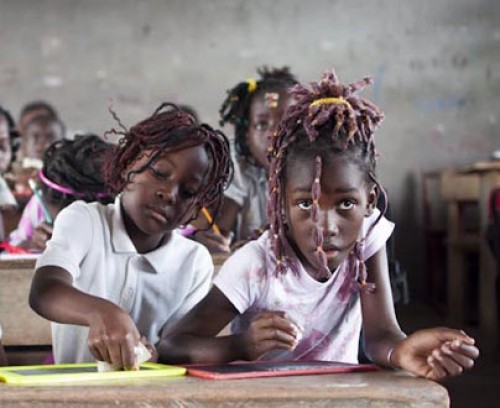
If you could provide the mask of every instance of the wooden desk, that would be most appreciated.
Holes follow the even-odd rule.
[[[496,187],[500,185],[500,165],[494,164],[489,167],[485,165],[475,166],[455,172],[445,172],[442,176],[442,194],[448,205],[448,267],[447,275],[448,283],[448,313],[453,324],[464,324],[464,290],[466,286],[466,267],[465,256],[468,251],[477,251],[479,255],[479,324],[484,337],[486,349],[496,350],[498,338],[498,318],[496,284],[496,265],[493,255],[488,247],[485,236],[488,223],[488,200],[490,192]],[[477,204],[479,213],[479,224],[476,232],[472,234],[465,231],[463,227],[463,205],[470,203]]]
[[[3,335],[2,342],[4,346],[39,346],[51,344],[51,336],[50,323],[33,312],[28,303],[29,293],[34,272],[35,259],[29,260],[0,260],[0,324],[2,325]]]
[[[144,379],[126,382],[100,383],[95,385],[35,387],[9,386],[0,383],[0,405],[4,408],[24,407],[28,406],[33,408],[60,407],[87,408],[95,405],[101,408],[116,407],[228,407],[236,406],[241,407],[374,407],[449,407],[450,403],[448,394],[445,388],[437,383],[400,372],[381,371],[379,372],[340,374],[329,375],[214,381],[188,377],[157,379]]]

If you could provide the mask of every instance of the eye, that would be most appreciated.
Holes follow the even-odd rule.
[[[161,180],[165,180],[168,178],[169,174],[166,172],[161,171],[157,168],[155,166],[151,165],[149,168],[151,172],[151,173],[156,179]]]
[[[183,187],[181,190],[181,195],[183,198],[190,199],[196,196],[197,192],[197,190]]]
[[[270,128],[268,122],[262,121],[259,122],[257,122],[254,127],[257,131],[264,131]]]
[[[308,211],[309,210],[312,208],[313,201],[310,199],[302,199],[304,200],[299,200],[297,203],[297,205],[300,209]]]
[[[339,209],[342,210],[349,210],[353,208],[355,204],[355,202],[351,200],[343,200],[339,205]]]

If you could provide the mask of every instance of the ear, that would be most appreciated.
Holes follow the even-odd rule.
[[[373,186],[372,186],[368,192],[368,197],[365,214],[365,217],[368,217],[372,215],[377,204],[379,194],[378,190],[375,185]]]

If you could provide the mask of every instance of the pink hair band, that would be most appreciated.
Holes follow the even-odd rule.
[[[53,190],[57,191],[64,194],[71,195],[77,197],[84,197],[85,195],[86,194],[76,192],[73,190],[69,188],[60,185],[48,179],[45,175],[41,169],[38,174],[40,179],[45,185]],[[97,193],[95,196],[98,198],[102,198],[110,196],[106,193]]]

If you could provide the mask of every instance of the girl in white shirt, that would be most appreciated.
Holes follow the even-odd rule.
[[[213,266],[209,253],[203,246],[179,235],[175,229],[194,218],[202,207],[216,203],[221,197],[231,175],[228,141],[223,134],[204,124],[197,124],[191,116],[170,103],[162,105],[149,117],[127,130],[111,110],[122,130],[111,130],[122,138],[106,162],[106,179],[111,193],[118,195],[114,203],[106,206],[97,203],[89,204],[77,201],[60,212],[55,222],[52,237],[38,262],[30,296],[30,304],[37,313],[54,322],[52,329],[55,363],[104,360],[117,368],[137,368],[134,347],[141,341],[154,344],[162,327],[178,320],[209,291]]]
[[[370,102],[357,96],[357,92],[371,82],[368,78],[349,85],[342,85],[333,71],[326,73],[320,82],[312,84],[312,91],[299,84],[291,91],[296,103],[287,110],[277,132],[273,135],[270,153],[269,206],[270,229],[256,241],[248,243],[225,263],[214,282],[214,287],[204,300],[175,326],[165,330],[158,348],[161,360],[181,362],[218,363],[240,360],[323,360],[357,363],[360,331],[363,327],[365,352],[378,365],[401,368],[432,379],[440,379],[471,367],[478,353],[474,340],[461,331],[444,328],[422,330],[407,337],[400,329],[395,316],[389,281],[385,244],[394,226],[375,207],[378,195],[384,191],[375,177],[375,158],[374,131],[383,119],[383,113]],[[232,335],[215,337],[225,325],[233,320]]]

